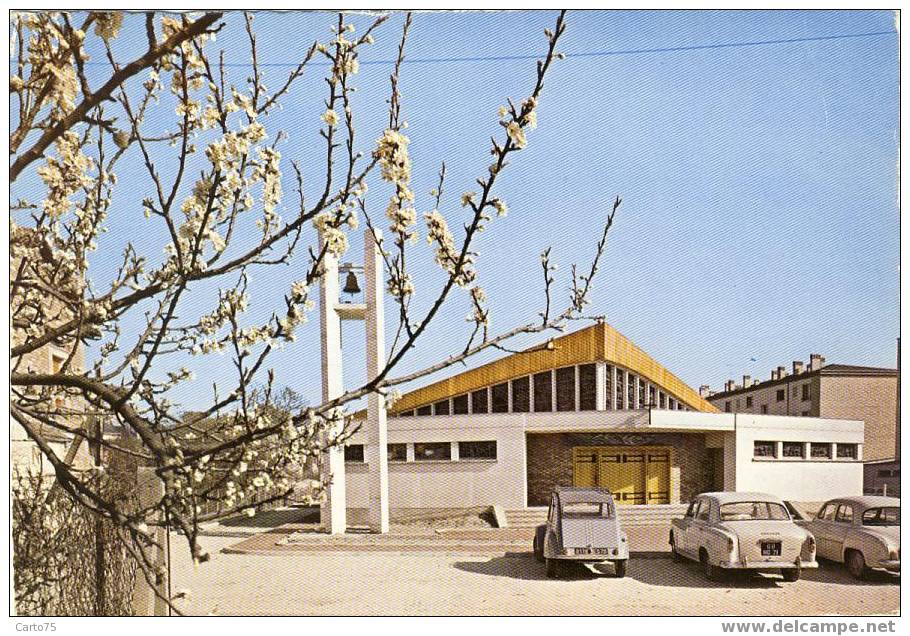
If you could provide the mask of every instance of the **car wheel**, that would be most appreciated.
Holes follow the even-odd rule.
[[[672,557],[675,562],[683,562],[683,557],[677,548],[675,535],[671,532],[670,539],[671,551]]]
[[[624,560],[617,560],[613,562],[614,568],[614,573],[616,578],[621,578],[625,577],[627,569],[627,560],[623,559]]]
[[[707,551],[703,549],[700,553],[700,559],[705,577],[710,581],[715,581],[718,577],[718,568],[710,563],[710,560]]]
[[[862,552],[855,550],[850,550],[846,556],[846,565],[851,575],[858,579],[864,578],[867,570],[865,560]]]
[[[558,560],[548,558],[545,560],[546,564],[546,574],[548,578],[557,578],[560,576],[561,572],[560,564]]]
[[[533,544],[533,551],[535,560],[539,562],[544,562],[543,548],[540,541],[539,533],[535,533]]]
[[[801,566],[796,566],[798,567],[784,569],[781,571],[784,581],[789,582],[795,582],[799,580],[801,576]]]

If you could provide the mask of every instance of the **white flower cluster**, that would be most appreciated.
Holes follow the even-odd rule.
[[[46,165],[38,169],[38,173],[48,188],[48,194],[43,203],[44,210],[51,218],[59,218],[68,211],[71,205],[70,196],[93,183],[91,172],[94,166],[93,160],[82,153],[79,135],[70,129],[62,134],[55,143],[58,157],[48,157]]]
[[[123,23],[123,13],[119,11],[113,12],[94,12],[90,15],[94,18],[94,30],[95,34],[107,41],[116,38]]]
[[[428,229],[427,244],[436,244],[435,258],[437,263],[447,272],[455,277],[455,282],[461,286],[465,286],[470,282],[472,271],[468,268],[462,267],[460,272],[456,272],[459,254],[456,250],[454,239],[445,219],[436,209],[424,215]]]
[[[291,295],[288,301],[288,309],[285,317],[278,320],[282,330],[282,334],[285,339],[292,342],[296,340],[295,330],[297,326],[307,321],[306,311],[311,311],[315,306],[313,301],[308,298],[309,293],[309,289],[304,281],[297,281],[292,284]]]

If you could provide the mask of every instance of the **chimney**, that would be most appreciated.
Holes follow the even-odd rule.
[[[793,374],[796,375],[803,373],[804,365],[802,361],[793,361],[792,364]]]
[[[825,359],[822,355],[813,353],[814,354],[810,354],[810,363],[809,368],[811,371],[815,371],[821,368],[825,363]]]
[[[735,387],[735,383],[734,380],[730,379],[726,381],[725,386],[725,391],[733,391]]]
[[[762,382],[757,378],[753,380],[753,386],[757,386]]]
[[[742,381],[742,387],[744,388],[748,388],[752,385],[751,380],[751,376],[749,375],[744,375]]]
[[[699,393],[700,397],[705,398],[709,397],[711,394],[710,385],[705,385],[699,386]]]
[[[778,379],[781,379],[787,376],[786,367],[784,366],[779,366],[777,369],[778,375]]]
[[[771,378],[769,378],[773,381],[779,379],[778,373],[778,369],[772,369],[771,374]]]

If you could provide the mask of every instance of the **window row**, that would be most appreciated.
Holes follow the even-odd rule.
[[[389,462],[402,462],[476,460],[497,460],[497,442],[493,440],[478,441],[407,443],[387,443],[387,456]],[[365,463],[365,448],[363,444],[351,444],[344,447],[345,462],[358,463]]]
[[[799,386],[800,399],[803,402],[811,401],[811,384],[807,382]],[[784,402],[787,398],[786,389],[777,389],[775,393],[775,402]],[[729,413],[734,411],[734,400],[726,400],[724,404],[724,410]],[[745,396],[745,409],[753,409],[754,400],[754,396]],[[768,414],[768,405],[764,403],[761,407],[761,414]],[[741,401],[738,397],[735,401],[735,411],[741,409]],[[800,412],[804,416],[809,416],[809,411],[805,410]]]
[[[508,413],[591,411],[597,409],[597,369],[595,364],[582,364],[525,376],[411,410],[402,412],[398,416],[412,416]],[[616,410],[638,408],[654,408],[676,410],[690,410],[685,405],[649,382],[621,369],[606,364],[605,371],[605,406],[607,410]]]
[[[859,447],[857,443],[804,442],[785,441],[781,442],[775,441],[762,440],[754,442],[754,457],[765,459],[800,459],[829,460],[833,459],[854,460],[858,459]]]

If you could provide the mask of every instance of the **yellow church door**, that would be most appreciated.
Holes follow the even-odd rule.
[[[670,449],[665,447],[575,447],[573,451],[573,485],[580,487],[600,487],[610,489],[617,504],[622,505],[663,504],[669,502]]]

